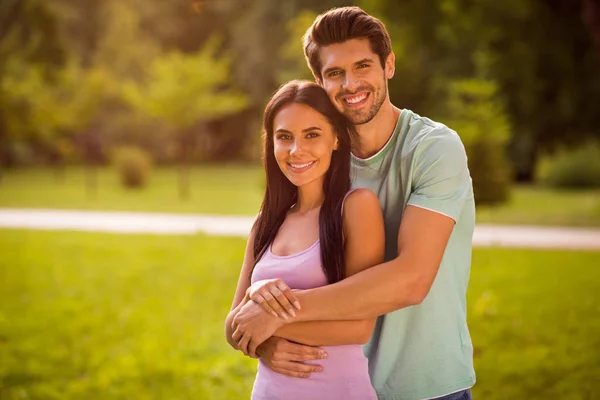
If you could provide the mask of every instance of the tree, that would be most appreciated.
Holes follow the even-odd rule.
[[[225,88],[229,80],[231,58],[225,56],[217,57],[216,53],[218,42],[212,39],[199,53],[187,55],[174,51],[157,57],[148,64],[148,77],[142,83],[130,80],[123,85],[122,97],[134,108],[165,123],[170,129],[178,144],[180,167],[179,191],[181,199],[187,199],[190,193],[188,171],[189,154],[193,145],[194,129],[200,123],[242,110],[247,104],[247,98],[239,92]]]
[[[6,63],[1,82],[2,90],[5,94],[2,112],[9,137],[37,142],[50,152],[51,162],[59,171],[64,157],[70,150],[72,144],[69,138],[75,132],[87,129],[95,118],[97,110],[110,86],[110,79],[105,71],[98,69],[84,69],[77,60],[72,59],[62,68],[49,70],[40,65],[28,64],[17,57]]]

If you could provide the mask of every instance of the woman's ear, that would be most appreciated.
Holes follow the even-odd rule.
[[[339,146],[339,141],[337,137],[336,136],[333,150],[338,150]]]

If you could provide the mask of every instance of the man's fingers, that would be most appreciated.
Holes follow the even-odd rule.
[[[250,341],[250,337],[244,334],[238,343],[238,349],[244,353],[245,355],[249,355],[248,350],[248,345]]]
[[[235,344],[236,342],[236,349],[240,350],[239,349],[239,342],[242,336],[242,332],[238,329],[236,329],[232,335],[232,340]]]
[[[256,351],[259,344],[252,340],[249,342],[248,349],[248,355],[253,358],[258,358]]]
[[[327,352],[323,349],[318,347],[308,346],[290,342],[286,342],[283,346],[284,351],[294,355],[295,359],[299,357],[299,361],[311,360],[322,359],[327,358]]]
[[[310,377],[310,373],[304,372],[299,372],[282,368],[273,368],[272,370],[277,373],[292,377],[301,378],[308,378]]]
[[[323,351],[324,352],[313,352],[299,353],[301,354],[295,353],[288,353],[288,354],[287,358],[292,361],[298,362],[309,361],[319,360],[327,358],[327,354]]]
[[[309,364],[290,361],[279,361],[273,368],[279,368],[298,373],[304,373],[308,374],[316,372],[322,372],[323,368],[319,365]]]

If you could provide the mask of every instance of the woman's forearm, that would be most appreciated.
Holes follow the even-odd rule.
[[[293,323],[288,324],[278,329],[275,335],[296,342],[307,345],[316,346],[331,346],[355,344],[363,344],[367,342],[371,336],[375,321],[375,319],[369,319],[367,320],[331,321],[317,321]]]

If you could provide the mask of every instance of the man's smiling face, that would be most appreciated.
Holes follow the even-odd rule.
[[[355,125],[365,124],[372,120],[386,100],[388,100],[387,81],[393,74],[393,54],[389,55],[384,68],[382,68],[378,55],[372,51],[368,39],[352,39],[345,42],[333,44],[322,47],[319,51],[322,78],[319,83],[324,87],[335,106],[343,115]]]

